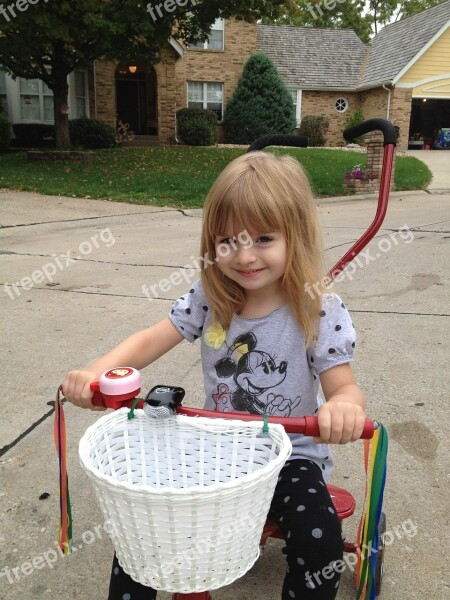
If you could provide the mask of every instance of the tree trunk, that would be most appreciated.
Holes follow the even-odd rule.
[[[68,107],[68,87],[66,74],[61,77],[61,81],[58,81],[53,90],[54,98],[54,113],[55,135],[55,142],[56,148],[66,149],[70,147],[70,143],[68,121],[68,114],[64,114],[64,113]]]

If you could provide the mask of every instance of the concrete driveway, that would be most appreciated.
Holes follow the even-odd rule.
[[[83,366],[128,335],[162,318],[188,285],[184,282],[151,301],[144,295],[142,285],[152,286],[176,273],[187,275],[186,265],[198,257],[198,239],[201,222],[201,211],[168,209],[4,191],[0,193],[2,229],[0,233],[3,394],[0,411],[1,484],[0,495],[0,600],[60,599],[103,600],[107,594],[112,547],[103,530],[102,517],[89,482],[78,465],[77,444],[86,427],[99,417],[67,405],[68,463],[73,508],[75,553],[62,559],[56,553],[58,507],[57,464],[53,442],[51,403],[66,371]],[[388,529],[383,600],[446,600],[450,598],[448,567],[448,432],[450,329],[449,282],[450,194],[393,193],[386,222],[352,276],[336,286],[353,316],[358,335],[358,348],[354,369],[367,397],[369,415],[386,423],[390,438],[389,470],[385,505]],[[339,257],[370,223],[377,203],[374,197],[322,199],[318,206],[325,233],[329,265]],[[271,541],[255,567],[237,583],[214,593],[214,600],[278,600],[284,566],[280,542]],[[157,383],[179,384],[187,390],[187,403],[201,405],[202,391],[199,346],[184,343],[144,372],[144,390]],[[360,509],[365,484],[361,442],[336,449],[337,463],[333,482],[354,492]],[[350,567],[343,572],[339,600],[354,599],[354,576]],[[347,536],[354,539],[357,518],[345,522]]]
[[[433,174],[433,177],[427,189],[436,193],[439,192],[450,192],[450,150],[432,150],[428,151],[412,150],[407,150],[405,154],[419,159],[427,165]]]

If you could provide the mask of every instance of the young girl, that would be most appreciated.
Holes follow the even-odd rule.
[[[69,372],[63,384],[64,395],[77,406],[92,409],[90,385],[104,370],[123,365],[143,369],[186,338],[190,343],[200,337],[205,393],[205,408],[287,416],[319,415],[320,440],[292,434],[293,453],[282,471],[271,506],[270,518],[278,523],[286,542],[287,569],[281,596],[283,600],[331,600],[336,597],[340,574],[333,566],[342,559],[343,547],[340,524],[325,484],[333,465],[328,443],[345,443],[359,439],[364,423],[364,397],[356,383],[350,367],[355,345],[355,332],[350,316],[340,298],[334,293],[311,294],[311,287],[320,291],[322,247],[315,205],[307,177],[296,160],[260,152],[253,152],[237,158],[218,177],[205,202],[200,256],[207,257],[199,280],[173,304],[169,316],[157,324],[135,334],[84,370]],[[109,600],[150,600],[156,597],[156,592],[133,581],[121,568],[115,557],[111,577]],[[319,384],[327,401],[323,403],[319,395]]]

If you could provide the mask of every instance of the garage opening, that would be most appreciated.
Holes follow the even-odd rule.
[[[412,149],[428,148],[439,149],[450,149],[450,99],[414,98],[412,102],[409,137],[409,147]]]

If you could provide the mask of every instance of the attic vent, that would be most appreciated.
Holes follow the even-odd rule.
[[[335,104],[335,108],[338,112],[343,113],[347,111],[349,104],[348,100],[344,97],[341,97],[336,100]]]

